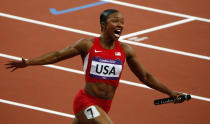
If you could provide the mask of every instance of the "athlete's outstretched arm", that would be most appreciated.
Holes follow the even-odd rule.
[[[124,44],[123,47],[124,50],[126,55],[126,60],[131,70],[138,78],[138,79],[146,85],[150,87],[166,94],[170,96],[171,97],[175,97],[177,99],[178,95],[181,95],[181,93],[174,91],[170,89],[163,84],[148,72],[146,70],[140,62],[137,57],[133,49],[128,45]],[[177,102],[179,101],[175,101]]]
[[[80,39],[82,40],[77,41],[74,45],[66,47],[66,48],[59,50],[50,52],[42,55],[38,57],[32,58],[27,60],[23,58],[22,57],[22,61],[16,61],[12,60],[7,63],[6,66],[7,66],[6,68],[11,70],[12,71],[16,70],[18,68],[22,68],[33,65],[39,65],[52,64],[60,61],[63,60],[73,57],[80,54],[81,52],[82,47],[84,47],[85,39]]]

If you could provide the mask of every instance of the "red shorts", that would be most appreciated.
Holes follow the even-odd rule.
[[[73,107],[74,113],[75,115],[79,112],[92,105],[98,105],[100,107],[107,113],[109,112],[111,106],[112,100],[105,100],[94,97],[86,93],[84,89],[83,89],[79,91],[76,96],[74,100]]]

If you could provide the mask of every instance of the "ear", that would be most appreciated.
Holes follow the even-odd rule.
[[[106,27],[105,22],[101,22],[101,30],[102,32],[105,28]]]

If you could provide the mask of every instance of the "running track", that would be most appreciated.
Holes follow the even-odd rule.
[[[124,15],[126,24],[121,41],[130,44],[135,50],[142,63],[148,71],[169,87],[182,92],[193,94],[193,98],[190,102],[186,102],[178,105],[170,104],[158,106],[153,106],[153,100],[157,98],[167,97],[165,95],[153,90],[147,88],[132,74],[127,65],[126,66],[123,73],[121,83],[118,89],[109,115],[116,124],[155,124],[169,123],[174,124],[182,123],[189,124],[208,124],[210,120],[209,118],[210,104],[210,73],[210,53],[209,44],[210,38],[209,34],[210,30],[210,26],[209,1],[205,0],[201,1],[196,0],[192,1],[182,0],[169,1],[165,0],[153,1],[148,1],[140,0],[136,1],[126,0],[121,1],[111,0],[97,0],[67,0],[54,1],[46,0],[29,1],[19,0],[20,1],[2,0],[0,4],[0,72],[0,123],[5,124],[37,124],[35,123],[44,124],[48,123],[53,124],[67,124],[71,123],[74,116],[72,108],[73,99],[78,90],[84,87],[84,81],[82,69],[82,61],[77,57],[53,65],[45,66],[36,66],[18,70],[12,73],[5,69],[4,65],[8,60],[13,59],[17,60],[21,57],[29,58],[38,56],[49,51],[60,49],[72,44],[80,38],[90,38],[94,36],[99,36],[100,31],[99,24],[99,15],[104,9],[111,8],[119,9]],[[56,15],[50,12],[50,8],[54,8],[58,12],[64,11],[64,13]],[[91,4],[94,6],[86,7],[83,6]],[[96,6],[95,3],[101,4]]]

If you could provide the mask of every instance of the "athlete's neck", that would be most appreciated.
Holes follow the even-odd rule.
[[[101,46],[105,49],[113,49],[115,46],[115,41],[113,39],[106,37],[103,35],[101,35],[100,40]]]

